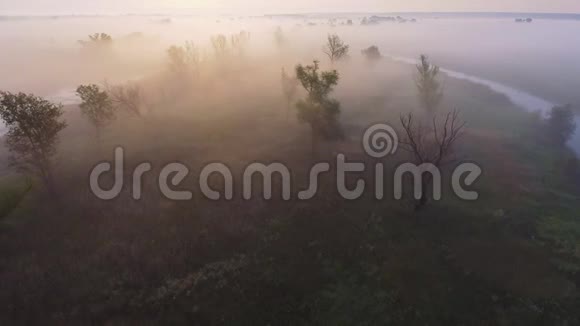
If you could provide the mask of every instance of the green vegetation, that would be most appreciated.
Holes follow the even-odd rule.
[[[80,40],[78,41],[82,46],[87,48],[106,47],[110,46],[113,42],[113,40],[111,36],[105,33],[96,33],[88,36],[88,40]]]
[[[89,120],[96,130],[97,139],[100,140],[100,136],[104,127],[112,120],[114,119],[115,115],[113,104],[108,94],[100,89],[97,85],[92,84],[90,85],[82,85],[78,87],[76,91],[82,102],[79,106],[82,112]]]
[[[298,116],[299,121],[309,124],[311,129],[312,142],[312,150],[313,156],[317,149],[319,140],[334,140],[342,137],[342,133],[338,119],[340,112],[340,103],[328,97],[338,83],[339,75],[336,70],[323,72],[319,72],[319,63],[315,60],[313,64],[305,66],[299,65],[296,68],[296,75],[298,79],[307,93],[307,98],[297,102]]]
[[[367,61],[371,62],[375,62],[381,59],[383,57],[382,56],[378,47],[374,45],[366,49],[362,50],[362,53],[365,57]]]
[[[2,220],[8,216],[20,205],[24,198],[32,188],[32,182],[28,179],[18,178],[14,176],[10,177],[5,177],[0,180],[0,220]]]
[[[297,104],[298,118],[282,121],[277,110],[294,99],[293,77],[283,74],[280,93],[280,62],[269,66],[263,58],[254,61],[244,55],[249,35],[239,34],[235,41],[222,35],[212,39],[213,57],[199,66],[198,82],[172,93],[172,87],[183,82],[183,76],[165,71],[144,81],[106,88],[106,95],[119,115],[108,123],[102,143],[104,154],[86,155],[82,152],[92,135],[86,132],[80,110],[67,112],[68,129],[61,120],[62,109],[32,95],[1,93],[0,114],[8,124],[8,147],[17,151],[45,144],[50,157],[63,202],[57,205],[40,189],[35,188],[23,214],[10,214],[29,189],[12,180],[2,179],[0,239],[1,324],[64,324],[279,325],[574,325],[580,324],[580,219],[580,191],[571,176],[579,171],[569,149],[542,140],[550,122],[512,105],[508,99],[481,86],[451,79],[446,83],[444,99],[437,86],[438,69],[424,58],[419,68],[430,79],[414,80],[415,69],[379,59],[373,67],[355,62],[344,66],[345,74],[323,69],[317,63],[296,66],[296,78],[305,91]],[[356,174],[369,186],[361,199],[347,202],[336,191],[336,176],[330,173],[320,176],[318,195],[311,201],[283,201],[278,188],[269,202],[260,198],[211,201],[196,194],[192,201],[169,201],[161,195],[155,173],[144,174],[141,201],[132,200],[128,184],[117,199],[101,202],[88,189],[87,175],[97,162],[111,159],[114,147],[123,145],[126,171],[147,160],[155,171],[169,162],[184,162],[196,172],[209,161],[224,163],[236,173],[252,162],[285,162],[299,190],[308,186],[311,159],[308,154],[310,143],[339,138],[343,141],[313,146],[320,161],[334,161],[338,152],[372,166],[381,161],[389,171],[419,155],[426,162],[437,163],[447,175],[454,166],[441,164],[451,158],[478,162],[485,173],[475,186],[481,197],[475,202],[460,201],[446,188],[443,198],[417,210],[408,181],[403,200],[374,199],[372,172]],[[425,141],[410,154],[401,151],[380,161],[367,157],[361,147],[361,135],[370,123],[383,122],[399,127],[401,117],[417,117],[434,128],[423,133],[403,118],[409,138]],[[417,86],[432,107],[458,108],[447,116],[417,108]],[[181,71],[188,61],[185,48],[174,47],[168,54],[170,65]],[[102,90],[89,86],[85,93],[108,105]],[[176,187],[195,190],[200,180],[192,176]],[[33,144],[20,136],[33,129]],[[213,178],[210,182],[218,190],[223,184]],[[236,56],[238,61],[225,63],[222,58]],[[111,178],[103,177],[102,184],[110,186]],[[384,71],[378,79],[371,72]],[[461,142],[454,141],[461,130]]]
[[[14,162],[23,170],[40,176],[48,190],[52,193],[56,193],[53,171],[53,159],[56,154],[56,147],[59,133],[66,127],[66,123],[60,119],[63,113],[62,106],[55,105],[39,97],[22,93],[14,94],[7,92],[0,92],[0,116],[7,126],[6,144],[13,156]]]
[[[418,90],[420,103],[423,109],[430,114],[435,114],[441,102],[443,96],[442,87],[439,81],[440,69],[438,66],[431,64],[428,57],[424,55],[421,55],[420,60],[420,64],[417,65],[416,86]]]

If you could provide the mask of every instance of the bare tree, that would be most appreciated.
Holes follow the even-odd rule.
[[[56,147],[59,132],[67,126],[61,119],[63,113],[62,105],[56,105],[36,96],[22,93],[14,94],[7,92],[0,92],[0,116],[7,126],[6,144],[13,155],[14,162],[25,171],[39,175],[52,195],[57,195],[52,171],[53,159],[56,153]]]
[[[185,55],[185,51],[182,47],[176,46],[171,46],[167,51],[168,58],[169,62],[169,69],[174,73],[182,73],[186,69],[187,65]]]
[[[112,85],[105,84],[105,87],[110,98],[116,110],[122,110],[137,116],[141,116],[141,107],[143,103],[142,92],[140,86],[137,84],[133,84],[110,86]]]
[[[443,96],[442,87],[438,79],[440,71],[439,67],[430,63],[428,57],[422,54],[420,58],[420,63],[416,66],[417,72],[416,80],[415,81],[418,92],[420,103],[427,113],[433,116],[440,104]]]
[[[245,55],[248,45],[250,41],[250,33],[249,33],[245,31],[241,31],[240,33],[232,35],[230,40],[232,51],[233,49],[234,53],[241,57]]]
[[[210,37],[212,38],[211,39],[211,43],[214,51],[214,53],[217,59],[222,59],[226,57],[228,53],[229,52],[227,39],[225,35],[221,34]]]
[[[400,121],[404,132],[404,139],[400,142],[403,148],[412,154],[416,164],[433,164],[437,169],[453,161],[453,157],[454,145],[463,133],[465,122],[460,121],[458,111],[455,110],[446,114],[444,118],[438,121],[437,116],[433,117],[431,122],[431,126],[421,121],[417,121],[412,113],[400,117]],[[427,204],[428,200],[428,190],[433,180],[431,175],[427,173],[422,178],[422,194],[416,206],[417,209],[421,208]]]
[[[334,34],[327,36],[327,42],[323,49],[323,51],[329,58],[332,64],[344,58],[348,55],[349,50],[349,46],[342,41],[338,35]]]
[[[201,60],[201,56],[199,48],[192,42],[188,40],[184,46],[171,46],[167,51],[168,58],[169,62],[169,68],[173,73],[178,74],[185,74],[194,73],[198,71]]]

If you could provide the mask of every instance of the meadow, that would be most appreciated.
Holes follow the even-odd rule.
[[[163,39],[153,46],[147,33],[113,39],[114,48],[85,53],[59,49],[75,59],[70,63],[78,73],[60,73],[54,84],[44,83],[34,92],[52,94],[55,85],[94,82],[111,94],[120,87],[140,89],[135,112],[122,105],[96,138],[95,129],[76,103],[62,108],[67,125],[59,134],[53,166],[56,197],[47,191],[41,181],[6,163],[0,183],[0,321],[4,324],[80,324],[309,325],[573,325],[580,322],[580,219],[580,174],[574,153],[567,147],[550,143],[544,117],[514,105],[507,97],[484,86],[440,75],[445,82],[438,114],[456,110],[467,126],[453,148],[453,161],[442,167],[445,179],[456,164],[476,161],[485,172],[473,187],[481,194],[477,201],[462,201],[445,188],[443,199],[417,209],[410,181],[403,200],[373,198],[371,186],[359,200],[347,201],[337,193],[334,174],[323,175],[318,196],[307,201],[281,199],[279,178],[274,180],[274,198],[244,200],[237,181],[233,200],[209,200],[201,195],[193,172],[178,188],[195,190],[192,201],[170,201],[160,193],[156,176],[165,163],[181,162],[194,171],[211,162],[225,163],[236,175],[251,162],[282,162],[292,170],[293,186],[306,187],[312,161],[335,162],[337,153],[372,166],[380,161],[391,171],[403,162],[413,161],[413,154],[402,151],[382,160],[365,155],[360,139],[368,125],[386,122],[404,136],[401,120],[407,113],[423,114],[417,88],[417,68],[383,57],[370,61],[359,51],[377,43],[360,39],[350,42],[350,57],[331,63],[322,51],[329,27],[284,25],[282,40],[274,28],[250,37],[244,46],[233,46],[244,24],[264,25],[233,20],[225,22],[228,47],[225,53],[205,42],[198,46],[198,58],[181,67],[167,49],[171,44],[185,47],[181,40]],[[309,94],[300,84],[294,101],[286,101],[281,83],[281,69],[294,77],[297,65],[309,65],[318,58],[321,71],[337,71],[339,81],[330,96],[340,103],[341,140],[319,141],[313,155],[313,127],[299,118],[299,99],[309,99]],[[125,148],[126,186],[136,165],[149,161],[154,172],[144,176],[142,198],[134,201],[127,185],[114,200],[101,201],[89,189],[89,173],[97,163],[112,160],[115,146]],[[346,185],[353,187],[358,177],[373,185],[371,172],[350,176]],[[52,66],[42,63],[51,77],[64,60]],[[354,33],[337,21],[334,32]],[[215,189],[223,185],[221,178],[209,178]],[[2,149],[2,162],[10,162],[8,149]],[[105,177],[102,184],[110,185],[113,179]],[[106,83],[101,80],[117,74]]]

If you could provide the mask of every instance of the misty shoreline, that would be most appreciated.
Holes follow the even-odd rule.
[[[502,83],[482,78],[472,75],[441,67],[441,71],[452,78],[469,82],[479,85],[485,86],[495,92],[505,96],[515,105],[529,112],[539,112],[545,117],[553,107],[559,105],[525,91],[520,90]],[[61,104],[65,106],[73,106],[79,104],[80,100],[76,94],[74,88],[65,88],[47,97],[49,101]],[[416,65],[419,60],[405,57],[390,55],[385,55],[385,58],[404,64],[411,65]],[[569,144],[570,148],[580,157],[580,133],[576,132]],[[0,128],[0,135],[4,135],[6,131],[3,125]],[[580,127],[580,116],[576,116],[576,124]]]
[[[476,84],[485,86],[497,93],[505,95],[513,104],[529,112],[539,112],[545,117],[554,106],[561,105],[549,101],[545,99],[532,94],[501,83],[482,78],[472,75],[441,67],[441,71],[449,76],[449,77],[470,82]],[[569,147],[580,157],[580,133],[576,132],[569,143]],[[385,56],[394,61],[406,64],[413,65],[418,64],[418,60],[404,57],[387,55]],[[580,126],[580,115],[576,115],[576,125]]]
[[[441,71],[453,78],[468,81],[477,84],[486,86],[495,92],[500,93],[508,97],[511,102],[516,105],[531,112],[540,111],[544,114],[549,112],[556,104],[527,92],[514,88],[504,84],[464,73],[441,67]],[[394,56],[386,56],[395,61],[407,64],[414,65],[418,64],[418,60],[404,57]]]

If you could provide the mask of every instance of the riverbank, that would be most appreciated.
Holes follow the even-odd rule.
[[[501,83],[485,79],[449,69],[441,67],[441,71],[450,77],[489,87],[493,91],[505,95],[513,104],[530,112],[539,112],[544,116],[548,115],[552,108],[560,104],[553,103],[547,100],[526,92]],[[568,144],[580,158],[580,133],[578,129]],[[414,59],[396,56],[387,56],[389,59],[406,64],[414,65],[418,64],[418,61]],[[576,125],[580,128],[580,115],[576,115]]]

